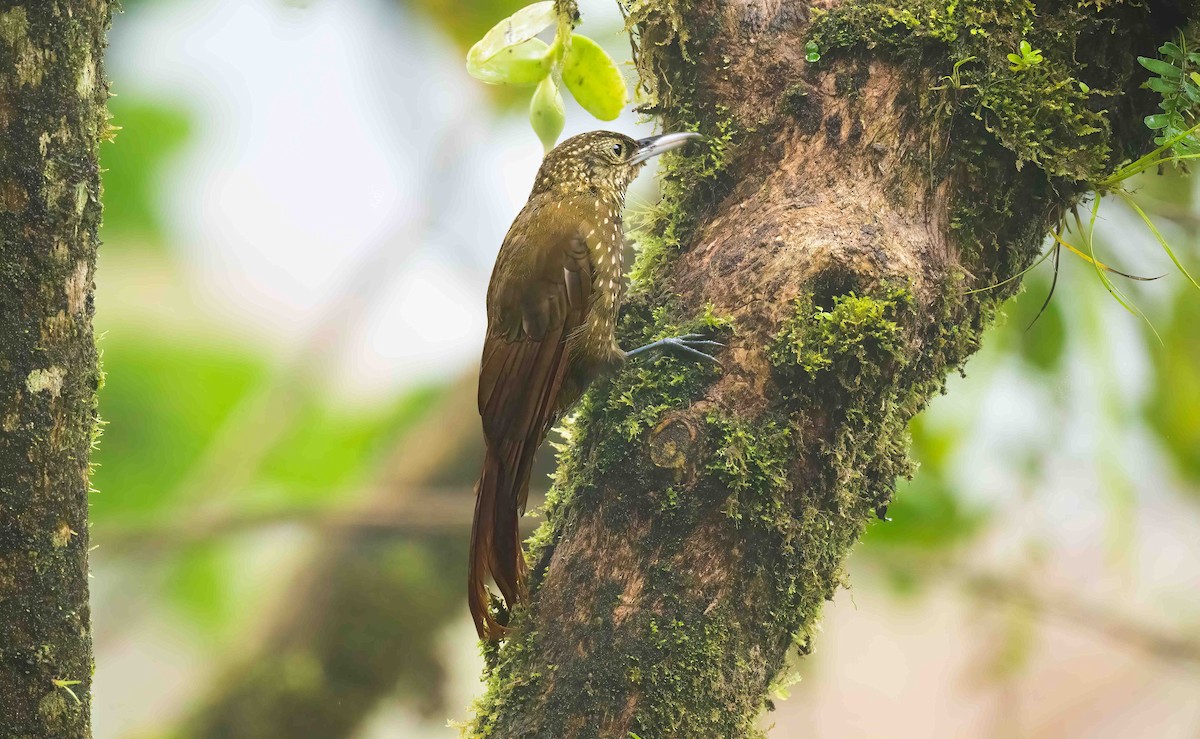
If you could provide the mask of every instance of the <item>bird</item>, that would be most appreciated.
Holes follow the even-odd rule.
[[[632,357],[654,350],[673,350],[703,361],[718,361],[706,352],[723,346],[698,333],[669,337],[626,352],[616,342],[615,327],[622,300],[624,239],[622,217],[627,188],[649,159],[703,137],[691,132],[668,133],[638,140],[611,131],[592,131],[569,138],[547,153],[536,176],[530,196],[509,229],[498,254],[487,291],[487,331],[481,359],[477,401],[485,439],[485,459],[478,479],[468,562],[468,604],[480,638],[491,642],[509,633],[492,612],[487,577],[495,582],[509,612],[527,598],[526,563],[517,525],[525,510],[533,458],[549,430],[597,376],[610,372]]]

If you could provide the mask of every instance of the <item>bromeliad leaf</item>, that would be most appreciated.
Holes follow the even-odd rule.
[[[579,104],[592,115],[600,120],[609,121],[617,117],[628,102],[628,92],[623,76],[613,59],[592,39],[578,34],[572,34],[570,46],[563,63],[562,76],[563,82]]]
[[[527,6],[500,22],[490,30],[467,53],[467,70],[473,76],[488,82],[484,65],[507,48],[521,45],[557,21],[553,0],[544,0]]]

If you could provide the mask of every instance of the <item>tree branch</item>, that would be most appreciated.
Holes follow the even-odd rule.
[[[974,350],[998,303],[1017,287],[970,293],[1015,274],[1035,257],[1050,226],[1126,154],[1146,149],[1149,137],[1139,118],[1150,111],[1134,57],[1150,53],[1170,30],[1149,22],[1146,7],[1109,2],[1102,11],[1069,3],[1023,3],[961,4],[948,18],[941,3],[829,2],[736,3],[720,0],[672,3],[637,0],[628,9],[639,38],[639,71],[666,130],[699,130],[709,138],[707,154],[666,162],[663,203],[640,233],[641,253],[622,331],[627,342],[698,324],[735,326],[720,377],[673,358],[628,366],[584,398],[535,547],[535,588],[531,606],[512,615],[516,634],[490,655],[489,685],[469,734],[496,737],[757,736],[756,719],[791,646],[809,643],[823,604],[843,580],[843,561],[870,517],[888,504],[896,476],[908,474],[906,424]],[[1041,65],[1018,74],[1005,58],[1027,36],[1045,56]],[[831,11],[814,23],[815,6]]]
[[[95,527],[94,538],[104,542],[105,552],[143,556],[157,552],[170,551],[192,544],[220,539],[247,532],[256,532],[272,526],[301,525],[335,536],[350,536],[381,532],[399,536],[417,536],[429,534],[449,534],[466,537],[473,509],[472,489],[466,485],[423,488],[392,487],[375,489],[367,493],[368,505],[272,508],[259,511],[211,511],[196,520],[183,521],[169,520],[114,522]]]

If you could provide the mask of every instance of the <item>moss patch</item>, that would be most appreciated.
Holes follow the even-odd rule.
[[[866,384],[876,384],[884,368],[897,360],[901,348],[902,332],[897,320],[899,312],[912,312],[912,295],[904,288],[890,288],[882,297],[859,296],[852,292],[834,297],[832,308],[826,309],[814,306],[809,296],[796,299],[794,315],[784,324],[768,352],[773,364],[791,374],[794,369],[805,381],[817,381],[829,374],[847,393]]]
[[[1111,132],[1104,102],[1122,89],[1112,71],[1129,70],[1129,60],[1114,59],[1104,66],[1087,62],[1094,50],[1081,51],[1077,43],[1110,33],[1119,19],[1081,3],[1077,8],[1066,2],[1059,12],[1050,12],[1028,0],[988,0],[968,3],[957,0],[921,0],[899,7],[886,3],[863,0],[845,4],[816,20],[811,37],[823,53],[865,46],[897,59],[920,60],[924,68],[931,57],[942,60],[932,66],[945,69],[939,91],[953,97],[952,110],[975,118],[1016,156],[1017,167],[1030,162],[1052,177],[1096,182],[1112,168]],[[1017,69],[1007,55],[1017,53],[1023,40],[1042,53],[1040,62]]]

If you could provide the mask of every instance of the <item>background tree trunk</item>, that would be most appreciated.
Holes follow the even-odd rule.
[[[108,0],[31,0],[27,2],[0,2],[0,430],[0,714],[4,737],[90,737],[91,629],[88,601],[88,533],[89,455],[97,430],[95,399],[101,378],[93,334],[93,277],[101,213],[98,145],[108,129],[106,109],[108,94],[102,63],[110,12]]]
[[[664,201],[639,234],[642,249],[622,330],[627,347],[671,329],[730,326],[722,373],[671,358],[632,363],[583,400],[534,551],[536,589],[530,608],[514,614],[515,635],[489,656],[488,686],[469,734],[496,737],[750,737],[791,649],[806,653],[823,604],[844,581],[843,561],[869,520],[885,510],[897,476],[909,474],[906,424],[973,351],[997,307],[1017,286],[972,293],[1018,274],[1036,256],[1049,229],[1122,159],[1150,147],[1141,117],[1155,111],[1135,56],[1155,53],[1194,9],[1170,3],[987,2],[760,2],[635,0],[628,9],[640,43],[639,71],[665,130],[698,130],[709,136],[709,152],[665,161]],[[1008,58],[1025,39],[1045,58],[1023,70],[1011,70]]]

